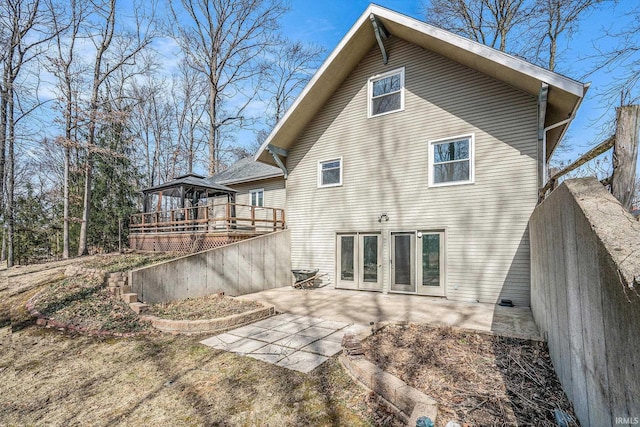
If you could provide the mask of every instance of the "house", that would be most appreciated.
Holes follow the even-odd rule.
[[[251,158],[243,158],[224,170],[206,179],[209,183],[231,187],[236,191],[236,195],[235,199],[236,203],[263,207],[268,206],[274,208],[285,208],[286,199],[285,192],[285,183],[283,177],[283,172],[280,168],[267,164],[255,161]]]
[[[530,260],[528,223],[546,174],[547,162],[569,125],[589,86],[483,45],[384,8],[370,5],[327,59],[255,155],[255,160],[281,168],[285,180],[287,226],[291,231],[292,268],[319,268],[326,281],[337,288],[441,296],[455,300],[494,303],[506,297],[518,305],[530,305]]]

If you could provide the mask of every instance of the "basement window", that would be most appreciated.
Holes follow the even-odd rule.
[[[439,140],[429,141],[429,186],[440,186],[474,183],[474,136],[473,134]]]
[[[370,78],[368,84],[368,94],[369,101],[368,116],[373,117],[390,113],[404,110],[404,67],[396,70],[390,71]]]

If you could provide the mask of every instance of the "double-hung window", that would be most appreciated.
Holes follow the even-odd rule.
[[[462,136],[433,141],[429,141],[429,186],[438,186],[462,184],[474,182],[474,135],[465,135]]]
[[[404,67],[396,70],[390,71],[370,78],[368,85],[369,102],[368,113],[369,117],[371,117],[404,110]]]
[[[264,189],[253,189],[255,190],[250,190],[250,197],[251,205],[254,206],[263,207],[264,205]]]
[[[342,158],[336,158],[331,160],[321,161],[318,162],[318,187],[327,187],[338,186],[342,185]]]

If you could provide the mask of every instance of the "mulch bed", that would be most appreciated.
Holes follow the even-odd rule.
[[[197,298],[190,298],[183,300],[174,302],[151,305],[148,314],[162,318],[176,320],[200,320],[213,319],[246,312],[252,310],[262,308],[262,305],[253,301],[245,301],[222,295],[213,294],[209,296]]]
[[[110,293],[105,285],[97,280],[84,277],[72,277],[55,282],[43,290],[34,300],[34,308],[48,318],[69,326],[83,330],[98,331],[106,331],[124,333],[148,331],[153,329],[149,322],[141,321],[136,313],[123,301]]]
[[[572,408],[557,379],[546,346],[524,340],[457,331],[450,328],[438,328],[410,324],[385,327],[364,342],[365,357],[383,369],[435,399],[439,406],[438,426],[444,426],[451,420],[475,426],[555,426],[554,409],[561,409],[575,418]]]

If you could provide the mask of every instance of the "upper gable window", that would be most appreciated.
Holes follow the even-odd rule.
[[[439,186],[472,183],[474,182],[474,135],[463,135],[465,136],[456,137],[433,141],[429,141],[429,186]]]
[[[333,159],[324,161],[318,161],[318,187],[327,187],[338,186],[342,185],[342,158]]]
[[[397,69],[370,78],[368,83],[369,103],[368,113],[370,118],[371,117],[404,110],[404,68]]]

